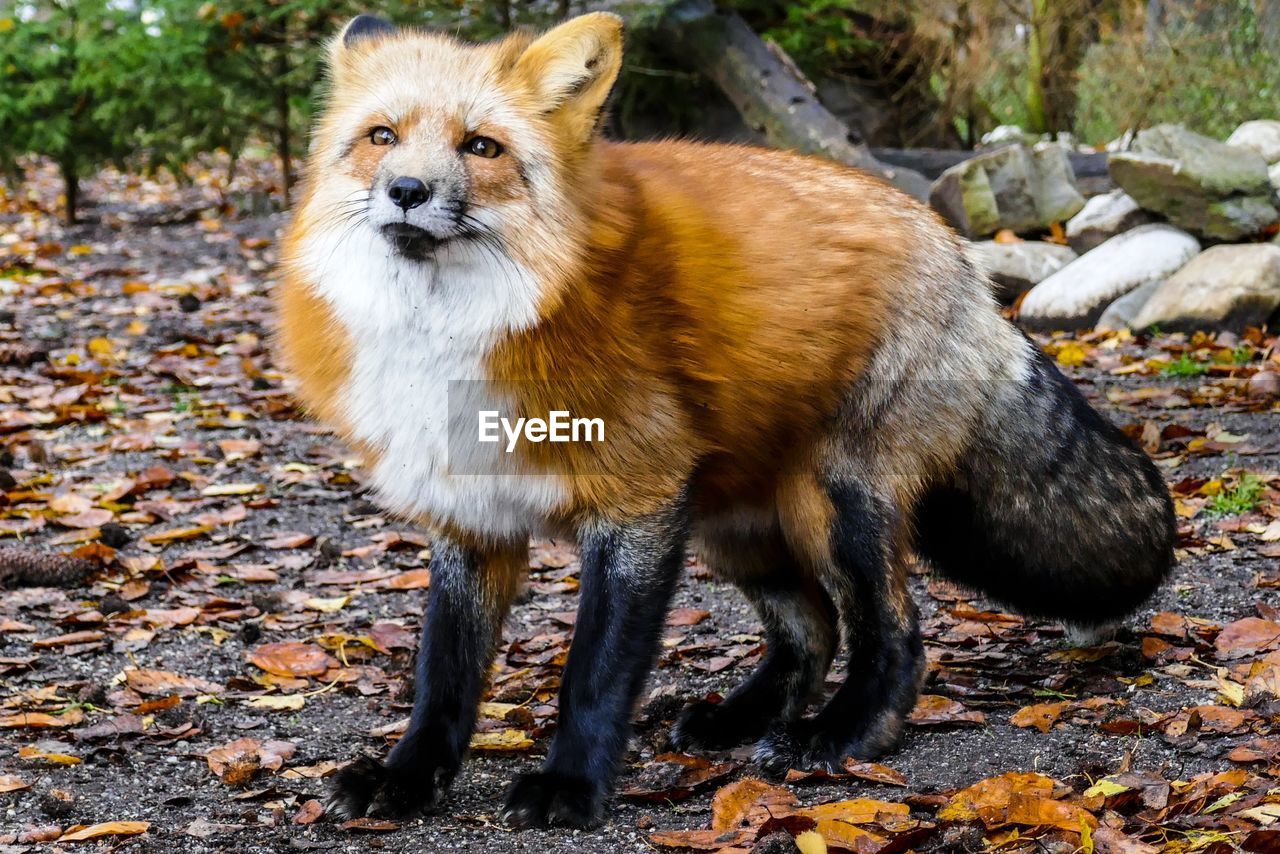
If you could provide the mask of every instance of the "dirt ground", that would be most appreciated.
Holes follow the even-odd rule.
[[[280,218],[221,218],[209,213],[186,223],[146,225],[169,210],[122,181],[103,185],[96,223],[64,229],[28,205],[10,205],[0,232],[0,461],[5,489],[0,544],[86,554],[103,566],[86,585],[64,589],[26,585],[0,594],[0,784],[0,851],[56,850],[69,827],[119,821],[149,822],[145,834],[108,835],[81,846],[135,851],[312,850],[615,852],[653,850],[652,832],[706,828],[715,789],[750,773],[749,749],[713,758],[726,764],[685,796],[662,761],[668,727],[684,700],[732,688],[760,658],[759,626],[738,594],[690,566],[619,788],[651,792],[614,800],[604,826],[595,831],[510,832],[494,819],[507,783],[539,762],[554,726],[554,689],[570,632],[577,564],[566,544],[538,543],[531,552],[531,587],[508,624],[478,745],[441,815],[395,827],[342,828],[313,813],[333,767],[363,750],[381,751],[408,709],[407,680],[426,582],[420,535],[379,513],[361,493],[358,462],[293,408],[269,347],[269,292]],[[1003,615],[924,574],[915,579],[931,666],[924,704],[900,749],[856,778],[790,783],[802,805],[866,797],[906,804],[927,823],[950,792],[1011,771],[1039,772],[1078,792],[1121,770],[1171,781],[1245,768],[1265,782],[1272,760],[1243,762],[1231,752],[1268,735],[1277,715],[1255,693],[1232,704],[1230,689],[1270,666],[1271,641],[1231,647],[1217,629],[1278,619],[1276,546],[1280,424],[1273,407],[1245,397],[1246,378],[1273,352],[1264,337],[1200,341],[1100,337],[1040,339],[1099,406],[1138,437],[1160,462],[1178,498],[1182,530],[1176,574],[1111,644],[1072,653],[1058,627]],[[1142,821],[1116,806],[1126,831],[1157,847],[1212,830],[1235,844],[1264,821],[1243,818],[1223,832],[1206,811]],[[1245,471],[1259,474],[1260,492],[1250,508],[1225,514],[1214,496],[1235,494]],[[936,830],[915,848],[981,850],[984,836]],[[1162,365],[1185,354],[1191,362],[1215,365],[1200,376],[1172,376]],[[1041,730],[1010,718],[1040,704],[1053,719]],[[27,366],[24,346],[47,356]]]

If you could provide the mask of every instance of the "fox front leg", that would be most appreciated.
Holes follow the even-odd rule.
[[[472,549],[442,538],[433,545],[430,586],[416,662],[414,704],[407,731],[383,761],[364,756],[337,772],[326,810],[340,820],[363,816],[406,817],[428,811],[438,804],[457,773],[467,749],[501,625],[517,589],[526,553],[524,543],[497,550]]]
[[[572,644],[561,682],[558,729],[543,770],[520,776],[510,788],[502,818],[515,827],[592,826],[599,820],[627,744],[633,707],[653,664],[670,599],[682,567],[687,530],[685,501],[681,499],[658,513],[624,525],[596,525],[580,533],[581,563],[580,598]]]

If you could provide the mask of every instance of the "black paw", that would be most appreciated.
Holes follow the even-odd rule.
[[[753,758],[765,774],[771,777],[782,778],[789,769],[804,770],[821,769],[831,771],[837,770],[843,758],[838,749],[832,749],[811,720],[804,719],[775,725],[757,744]]]
[[[761,737],[768,728],[770,720],[757,709],[748,709],[742,704],[730,700],[714,703],[707,700],[700,700],[686,707],[671,730],[670,741],[675,748],[682,751],[698,748],[709,750],[726,750]]]
[[[552,772],[526,773],[517,778],[508,792],[506,802],[500,817],[502,821],[515,828],[542,828],[554,826],[589,828],[599,824],[604,799],[599,787],[584,778],[567,776]]]
[[[864,761],[875,759],[892,750],[899,742],[902,729],[902,719],[895,715],[883,714],[871,725],[864,728],[859,736],[845,739],[826,730],[814,719],[804,719],[776,725],[757,743],[753,758],[766,774],[776,777],[784,776],[789,769],[804,771],[821,769],[834,774],[841,769],[846,757]]]
[[[326,804],[326,813],[341,821],[367,816],[399,819],[410,818],[432,811],[438,804],[452,777],[441,770],[413,769],[391,767],[372,757],[361,756],[335,774]]]

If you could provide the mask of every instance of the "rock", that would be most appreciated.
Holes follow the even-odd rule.
[[[1159,286],[1164,282],[1161,278],[1147,282],[1115,300],[1104,310],[1095,325],[1095,329],[1102,331],[1110,331],[1140,328],[1135,326],[1134,321],[1144,305]]]
[[[1155,324],[1164,329],[1189,330],[1219,328],[1238,330],[1246,326],[1261,326],[1280,306],[1280,247],[1273,244],[1216,245],[1202,253],[1163,283],[1144,306],[1135,321],[1141,329]]]
[[[1136,201],[1122,190],[1116,190],[1089,199],[1081,210],[1066,223],[1065,231],[1069,245],[1078,253],[1088,252],[1109,238],[1140,225],[1151,222],[1154,217],[1140,208]]]
[[[988,236],[1003,228],[1021,232],[1045,229],[1053,222],[1067,220],[1082,208],[1085,202],[1076,187],[1073,172],[1065,150],[1060,146],[1048,142],[1033,149],[1014,145],[983,153],[946,170],[933,185],[929,202],[955,227],[969,238]]]
[[[1268,174],[1270,182],[1274,190],[1278,193],[1280,193],[1280,160],[1270,166]]]
[[[980,146],[984,148],[991,148],[1011,144],[1021,144],[1033,146],[1040,140],[1040,135],[1024,131],[1019,125],[1000,125],[982,136],[980,140]]]
[[[1280,163],[1280,121],[1272,120],[1254,120],[1242,123],[1226,140],[1227,145],[1247,148],[1256,152],[1269,164]]]
[[[1038,283],[1076,258],[1076,252],[1068,247],[1040,241],[1027,241],[1012,243],[998,243],[993,240],[970,244],[966,251],[971,263],[988,274],[997,287],[997,297],[1003,302],[1011,302],[1024,291]]]
[[[1268,370],[1261,370],[1254,374],[1250,379],[1247,386],[1247,393],[1249,397],[1261,399],[1274,399],[1280,396],[1280,373]]]
[[[1280,217],[1272,202],[1274,195],[1267,172],[1267,164],[1257,152],[1224,144],[1192,132],[1178,125],[1166,124],[1143,130],[1136,137],[1134,151],[1112,154],[1109,160],[1111,178],[1145,209],[1162,214],[1173,224],[1205,237],[1232,240],[1258,233]]]
[[[1164,279],[1179,269],[1199,252],[1199,244],[1194,237],[1168,224],[1147,224],[1113,237],[1045,279],[1030,290],[1021,303],[1019,318],[1024,324],[1035,328],[1072,329],[1092,326],[1105,308],[1118,298],[1149,282]]]

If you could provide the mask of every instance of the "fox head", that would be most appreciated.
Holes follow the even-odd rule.
[[[618,73],[622,54],[621,20],[612,14],[594,13],[573,19],[536,38],[521,34],[484,45],[465,44],[445,35],[398,28],[378,18],[363,15],[352,20],[328,47],[330,93],[316,128],[309,161],[309,191],[299,216],[311,226],[361,233],[361,240],[378,240],[397,259],[410,263],[442,263],[483,247],[502,252],[516,263],[529,265],[583,225],[575,186],[588,162],[601,110]]]

